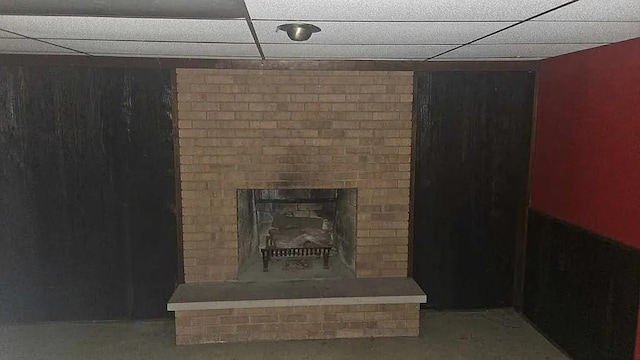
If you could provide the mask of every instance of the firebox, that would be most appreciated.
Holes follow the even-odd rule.
[[[237,191],[238,261],[239,266],[238,281],[310,279],[334,279],[355,277],[355,258],[357,189],[241,189]]]

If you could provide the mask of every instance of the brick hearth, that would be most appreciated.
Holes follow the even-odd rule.
[[[288,307],[223,309],[185,311],[176,313],[177,344],[189,344],[273,340],[315,339],[366,337],[419,336],[419,304],[366,304],[364,305],[340,305]]]
[[[405,278],[362,278],[360,279],[264,282],[233,282],[190,284],[180,285],[169,302],[168,309],[176,312],[176,326],[177,344],[183,344],[235,341],[274,340],[385,336],[418,336],[419,304],[426,301],[425,295],[413,280]]]

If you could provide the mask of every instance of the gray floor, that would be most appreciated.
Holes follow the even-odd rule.
[[[421,335],[417,338],[350,339],[273,342],[234,344],[215,344],[191,346],[174,346],[173,321],[118,322],[96,323],[55,323],[0,327],[0,359],[204,359],[276,359],[280,360],[321,359],[331,360],[348,359],[493,359],[536,359],[568,359],[512,310],[492,310],[475,312],[422,312]]]

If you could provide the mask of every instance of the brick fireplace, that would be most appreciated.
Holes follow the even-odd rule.
[[[177,69],[179,143],[182,198],[184,265],[186,283],[236,280],[238,275],[237,189],[326,188],[358,188],[356,277],[404,277],[407,273],[407,260],[413,72],[304,71],[281,71]]]
[[[240,189],[356,189],[355,266],[355,278],[402,278],[407,276],[408,252],[408,235],[413,72],[240,70],[234,69],[177,69],[178,122],[182,208],[184,273],[186,285],[236,281],[248,247],[239,242],[238,206]],[[195,315],[176,312],[177,319]],[[200,337],[198,342],[223,341]],[[417,313],[415,304],[406,308]],[[193,339],[186,337],[183,343],[191,343]],[[357,308],[349,308],[348,312],[359,312]],[[377,312],[385,309],[371,305]],[[236,309],[228,314],[244,312]],[[413,333],[404,327],[404,334]]]

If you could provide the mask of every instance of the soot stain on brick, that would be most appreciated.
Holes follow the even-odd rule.
[[[278,177],[277,186],[283,188],[293,187],[295,185],[301,186],[305,179],[305,174],[302,172],[296,172],[297,168],[302,164],[304,160],[303,156],[299,154],[299,147],[287,146],[287,155],[278,158],[278,163],[283,170],[279,170]]]

